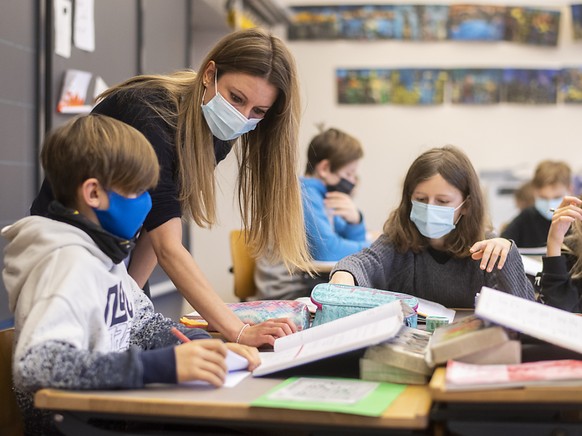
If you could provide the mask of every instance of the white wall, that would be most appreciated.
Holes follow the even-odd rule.
[[[563,11],[559,47],[535,47],[506,42],[492,43],[377,41],[290,41],[289,46],[296,57],[302,89],[304,111],[300,138],[303,157],[310,138],[317,133],[316,124],[323,123],[343,129],[359,138],[366,148],[360,171],[361,180],[357,200],[371,228],[380,229],[389,211],[398,203],[402,179],[412,160],[426,148],[451,143],[463,148],[472,160],[477,170],[515,169],[528,176],[537,162],[546,158],[567,160],[575,171],[582,171],[581,143],[578,126],[582,117],[582,106],[564,105],[531,106],[507,104],[478,107],[446,104],[432,107],[403,107],[388,105],[364,106],[336,104],[335,69],[339,67],[354,68],[374,68],[425,67],[560,68],[566,66],[582,66],[582,42],[572,40],[569,9],[566,2],[512,1],[506,5],[541,6],[550,5]],[[195,229],[193,240],[195,257],[221,296],[227,301],[233,301],[232,280],[227,271],[230,264],[228,245],[228,231],[239,226],[233,200],[234,156],[230,156],[217,169],[223,192],[220,199],[221,224],[211,232]],[[281,3],[301,5],[323,3],[311,0],[287,1]],[[480,0],[473,4],[506,4],[489,0]],[[398,3],[427,4],[432,1],[416,1],[398,1]],[[354,0],[345,4],[377,3]],[[441,4],[450,3],[446,1],[431,2]]]

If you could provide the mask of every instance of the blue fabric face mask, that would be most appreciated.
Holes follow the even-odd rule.
[[[550,221],[552,220],[553,212],[549,209],[557,209],[560,205],[563,199],[560,197],[552,199],[547,199],[539,197],[535,197],[535,207],[538,212],[546,219]]]
[[[141,227],[147,215],[151,209],[152,203],[150,195],[147,191],[135,198],[126,198],[112,191],[108,192],[109,204],[109,208],[105,210],[94,209],[102,228],[116,236],[126,239],[132,239]]]
[[[233,140],[254,129],[261,120],[260,118],[254,118],[248,119],[234,107],[218,92],[217,83],[217,73],[215,73],[215,84],[216,94],[206,105],[201,104],[202,111],[206,121],[213,135],[222,140]]]
[[[418,202],[413,200],[410,218],[415,224],[420,233],[424,236],[431,239],[437,239],[446,235],[455,229],[454,214],[457,209],[461,207],[464,201],[457,208],[434,205]]]

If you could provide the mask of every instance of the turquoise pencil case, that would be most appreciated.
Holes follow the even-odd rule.
[[[417,328],[417,315],[416,310],[418,306],[418,300],[413,296],[406,294],[363,287],[326,283],[315,285],[311,293],[311,300],[317,307],[312,326],[318,325],[365,310],[384,304],[390,303],[396,300],[400,300],[404,303],[405,313],[405,324],[410,327]]]

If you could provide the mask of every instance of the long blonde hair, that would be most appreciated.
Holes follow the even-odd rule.
[[[219,41],[202,62],[201,68],[205,68],[213,60],[219,76],[226,73],[242,73],[265,79],[278,90],[278,96],[264,118],[255,129],[240,138],[238,185],[239,207],[249,246],[255,255],[282,259],[289,268],[310,269],[310,258],[307,246],[298,178],[298,136],[300,113],[300,100],[296,66],[292,55],[281,40],[260,29],[254,28],[231,33]],[[175,140],[179,171],[180,199],[184,213],[188,215],[200,226],[211,227],[216,221],[215,157],[212,134],[203,117],[200,107],[204,90],[202,75],[186,69],[166,76],[158,75],[138,76],[108,90],[98,98],[102,99],[122,90],[155,90],[167,97],[163,105],[150,106],[177,132]]]

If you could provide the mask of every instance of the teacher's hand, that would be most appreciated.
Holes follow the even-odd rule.
[[[297,332],[297,328],[293,321],[287,318],[277,318],[268,320],[256,325],[250,326],[243,331],[241,336],[238,342],[247,345],[257,347],[267,344],[273,346],[276,339]]]

